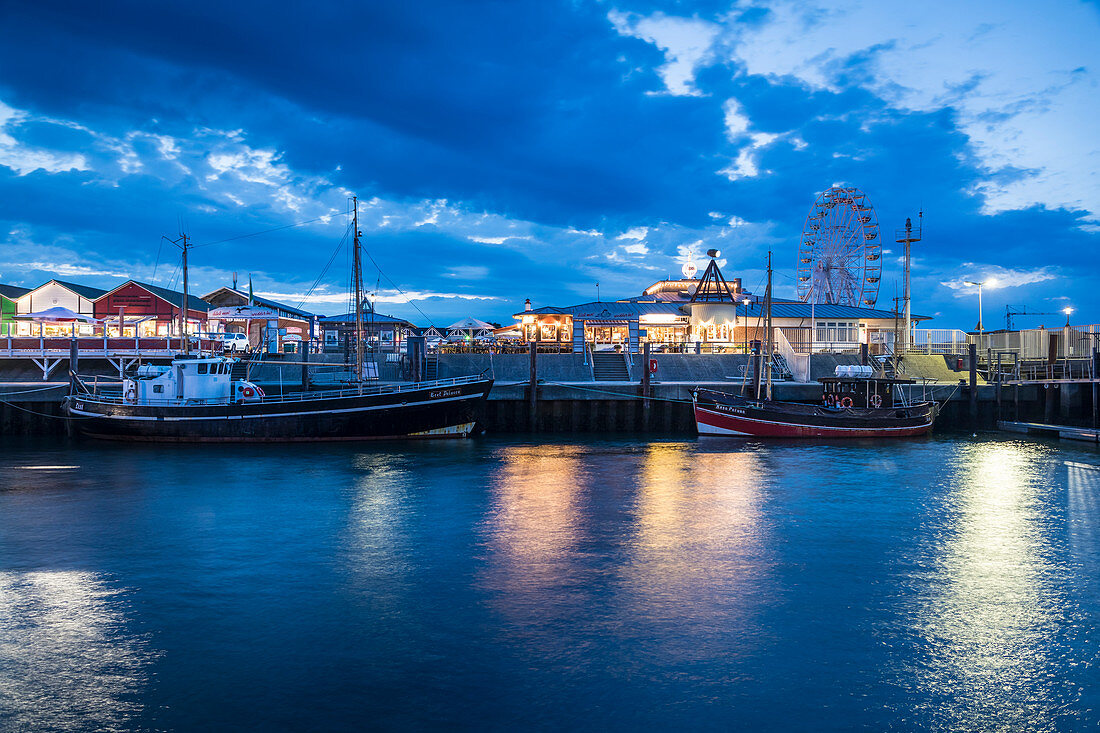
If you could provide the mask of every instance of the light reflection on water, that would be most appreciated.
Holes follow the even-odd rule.
[[[130,729],[130,720],[141,710],[140,695],[148,681],[149,667],[155,655],[144,638],[129,632],[122,597],[93,573],[73,571],[0,572],[0,729],[16,731],[46,730],[65,731]]]
[[[1059,498],[1051,489],[1051,475],[1061,467],[1047,448],[1027,443],[984,443],[963,448],[952,458],[956,469],[944,496],[951,519],[933,559],[936,567],[923,608],[916,614],[915,627],[925,646],[917,660],[915,685],[923,699],[919,706],[934,728],[949,730],[981,728],[987,730],[1057,730],[1072,718],[1079,691],[1075,682],[1055,673],[1069,652],[1064,633],[1078,621],[1077,599],[1066,595],[1067,570],[1062,559],[1053,507]]]
[[[608,439],[455,442],[444,444],[262,448],[231,450],[63,444],[46,450],[37,464],[81,466],[70,471],[6,471],[29,463],[24,450],[0,455],[0,729],[183,729],[196,720],[242,728],[437,727],[457,721],[499,728],[537,720],[549,727],[807,729],[1040,730],[1092,728],[1100,721],[1100,695],[1090,686],[1100,647],[1091,630],[1100,618],[1100,453],[1052,444],[940,437],[889,444]]]

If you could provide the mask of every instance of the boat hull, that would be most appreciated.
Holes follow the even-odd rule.
[[[423,384],[392,391],[322,397],[300,396],[245,403],[209,405],[140,405],[101,400],[87,394],[67,397],[65,406],[76,432],[95,438],[135,441],[188,442],[287,442],[466,437],[471,434],[493,382],[485,379],[452,384]]]
[[[928,434],[932,430],[935,414],[935,403],[921,403],[913,406],[882,409],[829,408],[801,404],[751,400],[735,395],[707,390],[697,390],[692,394],[698,434],[702,436],[747,436],[785,438],[864,438],[909,437]]]

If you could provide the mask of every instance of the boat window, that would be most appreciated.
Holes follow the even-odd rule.
[[[196,366],[198,366],[198,374],[207,374],[207,363],[200,363]]]
[[[153,392],[156,393],[163,393],[164,389],[163,390],[164,385],[160,384],[156,384],[154,385],[153,386]]]

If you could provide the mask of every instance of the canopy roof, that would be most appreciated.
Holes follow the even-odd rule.
[[[22,314],[18,315],[17,318],[42,322],[97,322],[97,319],[91,316],[75,312],[70,309],[60,306],[56,306],[48,309],[32,313]]]
[[[496,327],[491,324],[471,317],[467,317],[447,327],[447,331],[462,330],[491,330]]]

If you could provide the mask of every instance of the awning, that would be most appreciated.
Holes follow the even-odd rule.
[[[42,311],[31,313],[15,315],[15,319],[30,320],[38,322],[79,322],[94,323],[99,322],[94,317],[84,314],[77,313],[65,307],[56,306]]]

